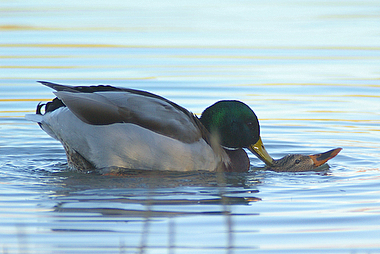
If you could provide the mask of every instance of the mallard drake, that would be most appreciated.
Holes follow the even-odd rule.
[[[247,148],[260,159],[268,165],[272,164],[273,160],[266,150],[260,137],[260,128],[258,119],[250,107],[242,102],[234,100],[226,100],[217,102],[204,110],[200,118],[173,102],[157,95],[144,91],[100,85],[96,86],[69,86],[40,81],[38,82],[55,90],[56,98],[46,104],[38,104],[36,114],[26,115],[27,119],[37,122],[46,133],[62,143],[66,153],[69,167],[85,171],[97,169],[117,168],[130,169],[187,171],[196,170],[214,171],[218,170],[240,172],[245,172],[249,170],[250,162],[248,156],[242,148]],[[44,105],[45,113],[41,112]]]
[[[312,155],[292,154],[287,155],[280,159],[274,160],[273,161],[272,165],[266,165],[265,169],[274,171],[279,172],[302,172],[316,170],[326,163],[329,160],[335,157],[343,148],[336,148],[326,152]]]

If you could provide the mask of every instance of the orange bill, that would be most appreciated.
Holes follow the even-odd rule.
[[[342,149],[343,148],[336,148],[323,153],[313,155],[309,155],[309,157],[313,160],[315,167],[318,167],[322,165],[328,161],[329,160],[335,157]]]

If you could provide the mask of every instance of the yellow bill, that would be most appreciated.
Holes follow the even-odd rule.
[[[269,166],[273,164],[273,159],[268,153],[266,150],[260,137],[258,141],[254,144],[249,146],[248,149],[267,165],[269,165]]]

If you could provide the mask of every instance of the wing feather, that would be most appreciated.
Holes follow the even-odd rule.
[[[75,92],[62,90],[55,93],[58,98],[62,100],[67,107],[80,119],[86,123],[94,125],[104,125],[116,123],[133,123],[145,128],[164,135],[187,143],[191,143],[197,141],[202,137],[202,133],[198,125],[196,117],[186,110],[167,100],[163,100],[159,97],[147,96],[126,91],[88,92]]]

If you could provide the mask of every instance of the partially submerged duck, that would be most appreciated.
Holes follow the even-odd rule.
[[[260,137],[260,128],[258,120],[254,112],[245,104],[239,101],[220,101],[205,109],[200,118],[178,105],[160,96],[143,91],[109,86],[68,86],[45,82],[39,82],[53,89],[56,97],[53,101],[46,103],[44,115],[42,111],[43,105],[37,105],[36,114],[26,116],[27,119],[37,122],[44,131],[57,140],[61,142],[65,150],[69,166],[76,169],[85,171],[97,169],[113,168],[186,171],[196,170],[238,172],[247,172],[250,166],[249,159],[243,148],[247,148],[260,159],[270,166],[274,161],[265,149]]]
[[[343,148],[336,148],[323,153],[316,154],[312,155],[290,154],[282,158],[277,160],[273,160],[272,165],[266,165],[265,169],[274,171],[279,172],[301,172],[317,170],[329,160],[335,157]]]

